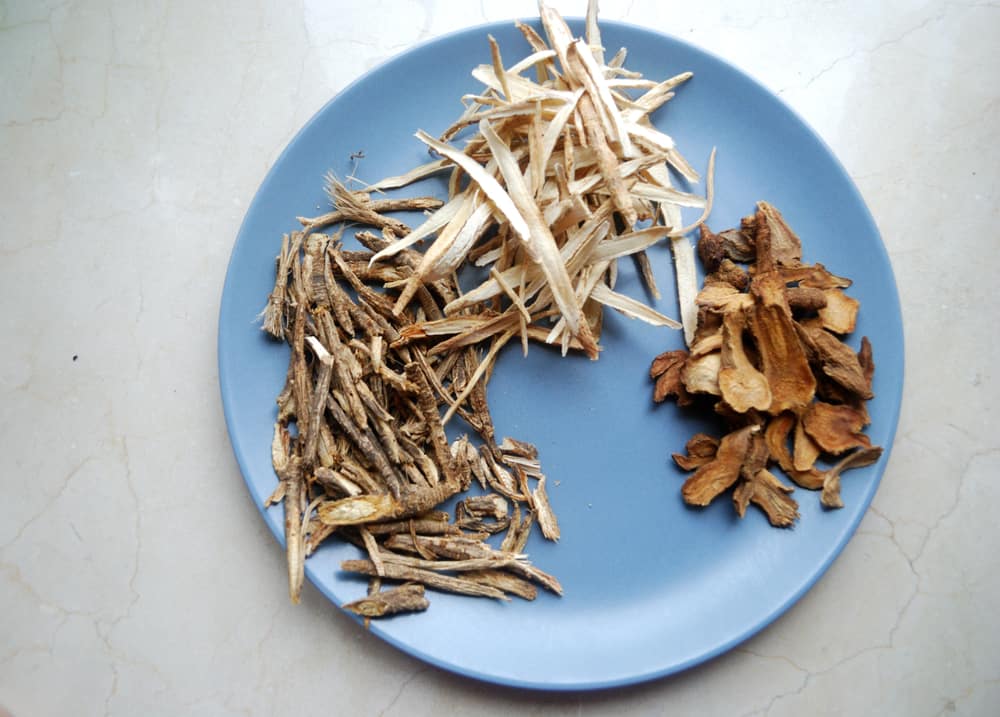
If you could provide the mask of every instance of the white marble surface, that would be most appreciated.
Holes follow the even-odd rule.
[[[674,33],[717,53],[752,73],[804,116],[834,149],[862,190],[884,235],[899,283],[906,328],[906,387],[899,431],[884,481],[859,531],[824,579],[776,624],[727,655],[681,675],[634,688],[589,695],[550,696],[489,687],[431,669],[371,637],[341,616],[310,586],[298,607],[288,604],[281,554],[247,497],[228,443],[218,396],[215,347],[218,302],[232,241],[259,181],[294,132],[333,94],[373,65],[416,43],[470,24],[534,14],[531,0],[237,2],[0,2],[0,442],[0,703],[15,715],[555,714],[992,715],[1000,713],[1000,578],[997,571],[1000,443],[990,421],[997,419],[997,310],[991,302],[1000,222],[1000,5],[987,2],[622,2],[603,0],[602,15]],[[582,14],[581,1],[554,3],[567,14]]]

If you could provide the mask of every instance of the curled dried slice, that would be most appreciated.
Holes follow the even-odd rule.
[[[742,489],[750,494],[746,498],[762,509],[767,516],[770,523],[776,527],[791,527],[799,516],[797,502],[790,496],[794,488],[786,485],[770,472],[763,469],[756,473],[752,480],[746,482],[742,485],[750,487]]]
[[[682,488],[682,496],[687,504],[702,506],[707,505],[715,498],[734,484],[740,476],[741,467],[750,447],[753,434],[760,429],[755,426],[747,426],[723,437],[714,458],[700,467],[685,482]]]
[[[687,352],[683,350],[667,351],[655,357],[650,368],[650,377],[656,380],[654,392],[654,401],[661,402],[670,396],[676,397],[680,406],[690,402],[690,398],[681,379],[681,371],[688,356]]]
[[[864,447],[856,450],[843,457],[840,461],[828,470],[822,473],[822,486],[821,503],[828,508],[840,508],[844,506],[840,496],[840,475],[845,470],[870,465],[876,462],[881,456],[883,452],[881,447]]]
[[[686,390],[690,393],[701,393],[715,395],[720,395],[721,391],[719,387],[718,378],[721,367],[721,351],[711,351],[704,354],[693,356],[684,364],[681,373],[681,379]]]
[[[824,328],[838,334],[848,334],[854,331],[860,303],[857,299],[848,296],[839,288],[830,288],[821,290],[825,299],[825,305],[817,309]]]
[[[674,461],[684,470],[693,470],[709,462],[715,458],[719,445],[719,440],[705,433],[697,433],[688,440],[685,448],[688,455],[673,454]]]
[[[809,407],[802,419],[804,430],[826,452],[837,455],[854,448],[871,446],[869,438],[861,432],[865,422],[863,414],[856,409],[843,405],[832,405],[818,400]]]

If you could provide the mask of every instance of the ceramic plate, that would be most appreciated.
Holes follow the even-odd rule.
[[[722,653],[768,625],[813,586],[849,540],[875,492],[889,452],[874,466],[849,472],[843,481],[844,510],[823,511],[818,494],[796,490],[802,517],[793,530],[773,529],[755,508],[738,520],[727,496],[704,510],[685,507],[678,493],[684,476],[669,459],[695,431],[718,428],[670,404],[653,406],[647,370],[654,354],[683,345],[679,331],[647,326],[608,311],[598,362],[534,347],[525,359],[513,344],[502,354],[489,390],[498,433],[536,443],[564,537],[555,545],[533,536],[527,548],[534,563],[559,577],[566,594],[506,603],[432,593],[428,612],[372,622],[371,631],[404,651],[442,668],[495,683],[555,690],[588,689],[633,683],[673,673]],[[314,215],[326,208],[322,178],[328,170],[347,176],[355,165],[350,154],[364,151],[356,173],[368,181],[403,172],[428,157],[413,133],[418,127],[438,134],[461,112],[460,95],[479,90],[470,68],[489,59],[487,33],[497,37],[508,64],[528,51],[512,22],[465,30],[416,47],[371,72],[340,93],[301,130],[269,172],[250,207],[232,253],[221,304],[218,351],[222,399],[233,448],[255,504],[261,505],[276,483],[268,455],[277,394],[284,382],[288,349],[266,339],[255,320],[270,291],[281,234],[296,228],[296,215]],[[856,282],[850,291],[863,305],[852,344],[869,335],[877,363],[869,433],[874,444],[891,447],[902,392],[903,346],[900,310],[892,270],[874,222],[851,180],[823,142],[784,104],[745,74],[702,50],[646,29],[606,21],[602,26],[607,48],[628,47],[628,67],[656,80],[690,69],[695,75],[654,118],[696,167],[704,171],[711,148],[717,147],[716,201],[709,225],[718,230],[733,226],[763,198],[778,207],[804,240],[804,261],[821,263]],[[307,562],[307,577],[336,605],[363,595],[365,582],[338,572],[339,561],[358,556],[354,547],[330,543]],[[677,316],[669,249],[659,246],[649,253],[665,295],[656,308]],[[642,298],[630,261],[625,261],[618,289]],[[264,520],[281,541],[282,508],[263,511]],[[408,190],[415,194],[445,191],[436,180]]]

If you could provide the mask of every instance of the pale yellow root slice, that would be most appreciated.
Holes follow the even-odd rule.
[[[698,282],[693,245],[686,235],[705,221],[711,211],[714,193],[714,177],[715,149],[713,149],[709,159],[706,182],[706,197],[705,206],[699,219],[691,225],[671,231],[671,247],[674,259],[679,307],[683,326],[686,345],[690,347],[693,341],[696,328],[698,311],[696,303],[698,292]]]

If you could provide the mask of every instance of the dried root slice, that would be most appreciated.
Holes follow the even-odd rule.
[[[490,570],[471,571],[464,574],[464,578],[478,583],[527,600],[534,600],[537,596],[537,589],[528,581],[515,575],[498,570],[488,569]]]
[[[876,462],[881,456],[883,451],[881,447],[867,447],[858,449],[847,455],[831,468],[821,474],[822,484],[821,503],[828,508],[843,508],[843,503],[840,497],[840,477],[842,472],[848,469],[870,465]]]
[[[685,481],[682,492],[685,502],[691,505],[705,506],[730,487],[739,479],[741,468],[749,450],[753,434],[759,429],[755,426],[747,426],[724,437],[720,442],[714,458],[700,467]]]
[[[799,516],[797,503],[790,495],[793,491],[792,487],[784,484],[770,472],[762,469],[756,473],[752,479],[743,483],[744,488],[742,492],[749,492],[748,500],[760,507],[767,516],[770,523],[776,527],[791,527]],[[737,501],[737,510],[741,518],[744,514],[745,505],[741,508]]]
[[[658,403],[669,397],[675,397],[679,406],[690,404],[691,399],[682,379],[682,370],[688,358],[688,352],[680,349],[663,353],[654,358],[650,370],[650,377],[656,380],[654,392],[654,401]]]
[[[826,508],[840,507],[840,475],[843,470],[876,462],[882,453],[862,431],[870,421],[865,402],[872,398],[873,361],[871,343],[864,337],[856,353],[838,337],[855,329],[859,303],[844,293],[851,280],[833,274],[820,264],[802,265],[802,243],[776,208],[760,201],[754,214],[744,218],[740,227],[715,234],[703,225],[697,251],[707,271],[704,287],[697,293],[698,319],[690,349],[669,351],[654,358],[650,371],[655,403],[674,396],[680,406],[715,397],[714,410],[729,423],[730,432],[719,440],[700,433],[687,442],[686,454],[673,454],[678,467],[694,472],[683,484],[682,497],[690,504],[705,505],[731,487],[734,506],[741,518],[751,504],[757,505],[775,527],[790,527],[800,516],[791,488],[767,469],[774,463],[800,487],[822,491],[821,502]],[[827,471],[816,467],[820,460],[845,455]],[[752,262],[746,271],[734,262]]]
[[[725,314],[724,320],[718,379],[721,396],[731,409],[739,413],[746,413],[751,410],[764,411],[770,407],[773,399],[768,380],[762,372],[756,369],[747,354],[743,337],[746,326],[746,315],[741,311],[730,311]]]
[[[864,416],[857,410],[845,405],[833,405],[818,401],[811,405],[801,421],[805,431],[828,454],[838,455],[855,448],[871,446],[870,439],[860,431],[864,425]]]
[[[394,563],[387,563],[384,567],[384,577],[391,579],[417,582],[432,588],[447,592],[480,597],[487,597],[502,600],[510,600],[504,592],[496,588],[484,585],[468,579],[443,575],[433,571],[399,565]],[[352,572],[375,577],[378,573],[373,562],[369,560],[348,560],[341,563],[341,569],[347,572]]]
[[[672,457],[679,467],[687,471],[694,470],[712,461],[716,456],[720,443],[718,439],[703,433],[697,433],[687,442],[686,447],[687,454],[683,455],[675,453]]]
[[[420,584],[406,584],[390,589],[374,593],[366,597],[343,605],[343,609],[363,617],[370,618],[384,617],[402,613],[426,611],[430,604],[424,595],[424,586]]]

